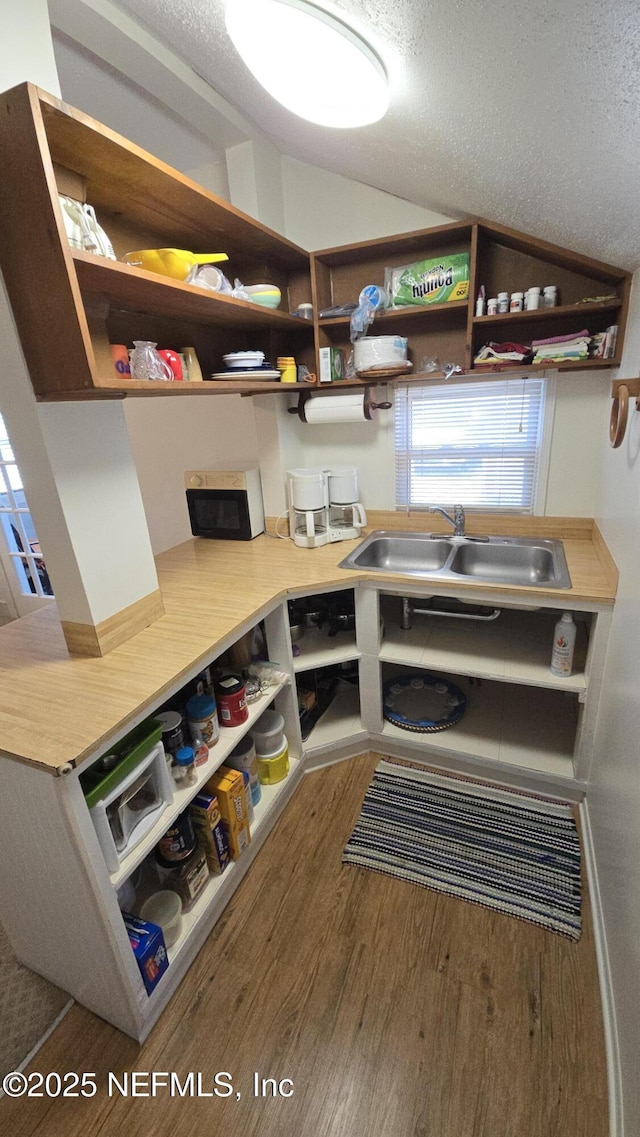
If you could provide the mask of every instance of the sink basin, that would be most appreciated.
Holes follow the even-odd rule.
[[[535,585],[547,585],[556,579],[557,573],[555,567],[553,550],[541,545],[503,544],[479,544],[465,543],[456,549],[449,565],[450,571],[456,574],[475,577],[484,580],[494,580],[504,583]]]
[[[373,531],[339,565],[344,568],[388,573],[420,578],[453,581],[462,579],[499,585],[530,587],[570,588],[571,584],[562,542],[557,540],[498,537],[452,537],[416,532],[392,531]]]
[[[411,534],[383,534],[373,533],[352,553],[353,564],[342,563],[342,567],[349,567],[397,573],[414,573],[418,569],[424,573],[429,573],[443,569],[451,553],[451,542],[446,539],[434,539],[427,535]]]

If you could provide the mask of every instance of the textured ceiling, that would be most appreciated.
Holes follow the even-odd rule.
[[[625,267],[640,266],[640,6],[636,0],[482,0],[316,0],[366,34],[385,62],[391,79],[391,109],[380,123],[358,130],[336,131],[303,123],[264,94],[237,56],[224,29],[224,0],[120,0],[119,6],[190,63],[223,96],[249,118],[286,153],[450,215],[478,214]],[[292,83],[323,82],[323,76],[305,71],[305,61],[276,59],[273,66],[290,68]]]

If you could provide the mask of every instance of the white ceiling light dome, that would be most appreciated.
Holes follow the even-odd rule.
[[[370,45],[358,34],[340,20],[307,0],[227,0],[225,15],[227,31],[241,57],[256,79],[275,99],[294,114],[319,125],[337,128],[350,128],[377,122],[386,112],[389,101],[387,77],[383,63]]]

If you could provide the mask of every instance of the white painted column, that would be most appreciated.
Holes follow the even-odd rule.
[[[0,295],[0,335],[4,362],[0,374],[0,407],[12,441],[68,644],[85,653],[98,655],[162,614],[157,578],[122,406],[119,402],[40,404],[36,402],[4,287]],[[3,35],[0,40],[0,88],[7,89],[27,79],[59,95],[46,0],[26,0],[3,11]],[[104,633],[97,627],[125,609],[130,609],[118,632],[112,619]]]

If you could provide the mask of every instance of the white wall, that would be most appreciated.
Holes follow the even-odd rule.
[[[625,1136],[632,1137],[640,1132],[640,1088],[638,1078],[638,1055],[640,1051],[640,797],[640,700],[639,695],[640,647],[640,417],[632,401],[626,439],[616,451],[608,446],[607,414],[602,417],[600,443],[602,474],[598,521],[619,568],[620,576],[598,722],[592,780],[588,798],[614,991],[625,1100]],[[625,349],[619,377],[637,377],[640,354],[640,273],[636,273]]]
[[[162,160],[188,174],[211,191],[227,199],[229,192],[224,147],[217,146],[193,128],[180,116],[145,92],[132,79],[113,70],[94,55],[60,33],[53,33],[53,43],[63,99],[149,151]]]
[[[282,170],[286,234],[289,239],[309,250],[316,250],[448,223],[453,218],[427,209],[364,184],[283,155]]]
[[[237,463],[257,462],[259,449],[251,400],[234,395],[221,395],[216,397],[200,396],[161,399],[126,399],[124,405],[131,446],[137,470],[153,551],[157,553],[191,538],[184,486],[184,471],[188,469],[236,468]]]

